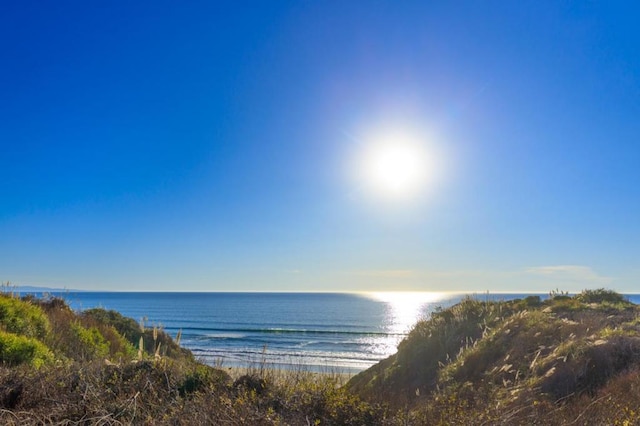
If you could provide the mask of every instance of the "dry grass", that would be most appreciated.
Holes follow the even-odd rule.
[[[468,299],[451,308],[438,311],[428,320],[418,323],[397,354],[353,378],[335,371],[314,374],[301,365],[286,370],[274,368],[260,359],[242,369],[213,368],[198,362],[161,330],[141,328],[139,324],[112,311],[94,310],[78,315],[58,299],[30,300],[27,307],[13,301],[6,304],[27,311],[32,319],[46,314],[46,326],[39,342],[51,349],[55,357],[36,370],[27,364],[10,366],[7,359],[0,368],[0,424],[93,424],[112,425],[129,424],[304,425],[578,425],[640,425],[640,309],[609,291],[598,290],[573,297],[557,292],[546,302],[534,297],[512,302],[486,302]],[[21,322],[11,313],[12,327]]]
[[[488,302],[468,300],[452,308],[438,312],[429,319],[420,323],[400,346],[397,354],[357,376],[348,384],[349,388],[367,400],[386,400],[397,413],[394,418],[405,424],[463,425],[596,424],[639,424],[640,389],[640,343],[640,309],[612,291],[596,290],[572,297],[561,293],[553,293],[548,301],[531,298],[508,302]]]
[[[385,413],[382,409],[363,402],[339,387],[336,378],[328,375],[308,373],[288,374],[280,370],[276,381],[266,368],[262,376],[246,373],[234,380],[222,371],[199,364],[187,365],[165,360],[160,362],[148,361],[118,365],[107,365],[103,363],[75,363],[36,371],[16,368],[0,368],[0,421],[4,424],[75,424],[79,423],[100,424],[284,424],[385,424]]]

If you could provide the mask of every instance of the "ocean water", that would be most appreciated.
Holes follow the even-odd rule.
[[[426,318],[437,307],[448,307],[465,297],[460,294],[429,293],[191,293],[72,292],[61,294],[75,311],[96,307],[116,310],[151,327],[157,324],[174,337],[182,330],[181,345],[189,349],[202,360],[213,365],[246,367],[264,362],[280,368],[303,368],[315,371],[335,371],[353,373],[363,370],[394,353],[398,344],[419,318]],[[482,299],[509,299],[526,297],[526,294],[487,294],[475,296]],[[629,296],[632,301],[640,304],[640,296]]]

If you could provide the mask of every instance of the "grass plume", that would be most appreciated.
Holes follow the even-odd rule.
[[[622,296],[606,289],[588,290],[574,296],[555,290],[545,301],[536,295],[513,301],[493,301],[468,298],[449,308],[436,310],[429,318],[418,322],[394,355],[347,381],[340,374],[315,374],[301,366],[287,371],[276,369],[265,361],[267,346],[257,362],[231,376],[225,370],[199,363],[190,352],[179,346],[181,331],[174,340],[158,326],[149,328],[116,312],[101,309],[73,312],[62,299],[18,298],[10,294],[0,296],[0,423],[5,424],[83,424],[360,425],[528,425],[536,422],[553,425],[576,424],[640,424],[640,309]]]

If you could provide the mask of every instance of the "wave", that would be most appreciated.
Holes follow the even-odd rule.
[[[321,335],[347,335],[370,336],[388,337],[401,336],[406,336],[408,333],[390,332],[366,331],[340,330],[303,329],[274,327],[262,328],[221,328],[199,327],[188,327],[183,329],[183,333],[188,333],[189,331],[202,332],[208,332],[214,334],[242,335],[244,333],[267,334],[298,334]],[[196,333],[201,335],[203,333]]]
[[[201,338],[218,339],[243,339],[247,337],[247,335],[242,333],[238,333],[228,332],[230,333],[223,332],[218,333],[209,333],[201,335],[198,334],[196,335],[183,334],[183,336],[187,336],[192,338],[197,337]]]
[[[329,359],[336,360],[364,362],[376,362],[380,359],[372,354],[366,355],[361,353],[351,352],[331,352],[317,351],[311,352],[307,351],[303,352],[285,351],[264,351],[248,349],[241,350],[208,349],[202,348],[192,348],[191,350],[197,357],[216,358],[235,358],[249,360],[256,360],[260,359],[281,361],[284,359],[301,359],[309,361],[314,360],[319,360],[324,361]]]
[[[380,357],[368,356],[356,353],[329,353],[325,352],[317,353],[274,352],[246,351],[206,351],[195,350],[194,355],[203,361],[211,365],[233,367],[249,367],[263,364],[269,368],[298,369],[313,371],[323,371],[330,370],[356,373],[370,367],[379,361]]]

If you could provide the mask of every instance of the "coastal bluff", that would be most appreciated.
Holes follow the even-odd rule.
[[[631,425],[640,423],[640,307],[612,290],[586,290],[576,295],[553,291],[546,299],[533,295],[520,299],[499,301],[468,297],[451,307],[436,309],[427,319],[419,321],[399,345],[397,353],[347,380],[339,372],[315,373],[301,369],[279,370],[266,363],[251,364],[239,375],[224,366],[208,366],[179,344],[180,334],[172,338],[158,326],[141,324],[116,312],[97,308],[75,312],[62,299],[0,294],[0,424],[102,424],[345,425],[562,425],[566,424]]]
[[[561,292],[552,292],[546,300],[534,295],[521,299],[506,301],[489,301],[468,297],[450,308],[437,310],[427,319],[416,324],[406,339],[399,344],[397,353],[355,376],[347,384],[348,390],[370,402],[384,403],[397,409],[407,409],[414,424],[562,424],[588,418],[590,424],[639,424],[640,414],[635,407],[640,406],[640,307],[630,302],[623,295],[604,289],[584,291],[574,296]]]

